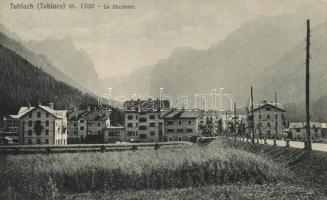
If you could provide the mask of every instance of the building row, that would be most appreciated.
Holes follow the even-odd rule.
[[[303,139],[306,133],[305,128],[305,123],[292,123],[288,124],[285,116],[286,111],[280,104],[264,101],[248,110],[247,115],[222,113],[218,111],[190,110],[184,109],[170,108],[170,101],[154,100],[138,100],[125,101],[123,111],[124,119],[120,126],[112,126],[110,117],[111,113],[107,111],[89,107],[84,110],[55,110],[52,103],[46,106],[42,105],[21,107],[16,115],[11,115],[5,118],[0,125],[0,143],[19,144],[28,144],[32,145],[39,144],[61,145],[81,143],[102,143],[125,142],[154,142],[177,141],[192,141],[197,137],[201,135],[206,136],[224,135],[224,134],[244,136],[250,137],[252,133],[257,138],[281,138],[286,136],[292,139]],[[311,134],[313,138],[327,137],[327,123],[317,123],[311,122],[312,129]]]

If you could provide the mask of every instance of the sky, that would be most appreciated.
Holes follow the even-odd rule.
[[[109,77],[116,74],[129,73],[140,66],[154,65],[158,60],[167,58],[175,48],[184,47],[190,47],[196,49],[205,49],[221,41],[244,23],[261,15],[278,15],[292,13],[298,9],[313,6],[327,8],[325,0],[195,0],[93,0],[72,0],[68,1],[58,0],[50,0],[46,2],[59,3],[75,3],[77,7],[82,2],[93,2],[99,5],[125,4],[135,6],[135,9],[116,10],[99,8],[88,10],[77,9],[73,10],[20,10],[10,9],[10,2],[22,2],[17,0],[1,0],[0,9],[0,22],[25,40],[43,40],[47,38],[59,38],[69,37],[73,38],[75,45],[88,53],[93,60],[95,69],[100,77]],[[38,0],[23,1],[37,4]]]

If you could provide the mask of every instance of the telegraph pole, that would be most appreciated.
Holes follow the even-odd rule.
[[[253,104],[253,88],[251,85],[251,114],[252,118],[251,122],[252,132],[252,137],[251,139],[253,145],[255,143],[254,138],[254,114],[253,109],[254,111]]]
[[[312,149],[311,139],[310,128],[311,128],[310,123],[310,70],[309,66],[310,62],[310,21],[308,18],[307,23],[307,28],[306,47],[306,94],[305,92],[306,98],[306,123],[307,141],[305,147],[308,151],[311,151]]]
[[[234,102],[234,140],[236,140],[236,132],[237,134],[236,127],[236,102]]]
[[[259,118],[259,127],[258,125],[259,133],[259,138],[262,139],[262,135],[261,124],[261,104],[260,102],[258,106]]]
[[[275,111],[275,126],[276,138],[277,140],[278,134],[278,120],[277,105],[277,94],[275,91],[275,108],[276,106]]]

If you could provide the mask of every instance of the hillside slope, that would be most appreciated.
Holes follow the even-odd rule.
[[[22,42],[17,41],[8,36],[4,33],[0,31],[0,44],[5,47],[15,52],[23,58],[27,60],[32,64],[40,68],[45,72],[49,74],[59,81],[63,81],[67,84],[79,89],[84,92],[92,93],[91,91],[87,89],[77,82],[73,80],[68,76],[61,71],[54,67],[52,63],[48,60],[46,56],[42,55],[38,55],[33,52],[24,46]],[[17,34],[15,37],[18,38]]]
[[[261,84],[266,86],[270,85],[263,82],[254,81],[262,77],[262,71],[273,65],[282,57],[289,52],[305,38],[305,20],[307,16],[302,13],[297,13],[281,16],[261,16],[243,25],[223,41],[209,49],[203,50],[197,50],[184,48],[175,50],[168,59],[160,61],[154,68],[151,79],[151,92],[157,95],[160,87],[164,88],[167,93],[175,97],[183,93],[193,95],[196,93],[204,93],[209,94],[213,88],[225,88],[225,93],[229,93],[233,95],[235,101],[239,102],[239,105],[245,105],[249,96],[251,84],[257,86]],[[321,18],[313,23],[317,24],[326,18]]]
[[[18,110],[20,106],[27,105],[27,103],[31,103],[32,105],[36,105],[40,102],[43,103],[54,102],[55,108],[63,109],[75,106],[77,107],[82,104],[96,104],[97,102],[96,98],[86,94],[84,94],[78,90],[64,83],[57,80],[46,73],[41,69],[34,66],[25,59],[21,57],[17,54],[4,46],[0,45],[0,71],[1,69],[0,78],[0,115],[3,116],[10,114],[15,114]]]
[[[71,37],[66,37],[62,39],[57,39],[49,38],[42,41],[30,41],[26,43],[26,46],[34,52],[38,54],[42,54],[46,56],[51,62],[57,68],[65,74],[76,82],[79,82],[83,87],[87,88],[91,91],[96,94],[100,94],[102,91],[102,86],[97,73],[94,67],[94,64],[91,58],[85,51],[81,49],[77,49]]]

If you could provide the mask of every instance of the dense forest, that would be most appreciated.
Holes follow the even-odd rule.
[[[58,81],[54,78],[31,64],[26,60],[7,48],[0,45],[0,71],[1,69],[0,78],[0,115],[3,116],[11,114],[16,114],[20,106],[25,106],[29,103],[36,106],[39,102],[45,105],[53,101],[55,109],[67,109],[89,104],[96,105],[97,103],[97,98],[88,94],[82,92],[62,82]],[[112,114],[116,118],[120,118],[121,117],[115,109]],[[118,120],[119,122],[119,119],[115,119],[114,122]]]

